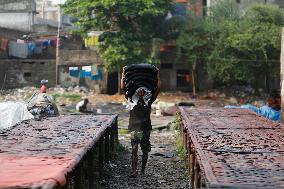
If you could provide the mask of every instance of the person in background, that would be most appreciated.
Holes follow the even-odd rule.
[[[48,80],[41,80],[41,84],[40,91],[42,93],[47,93],[47,86],[46,86],[48,82]]]
[[[237,108],[248,109],[253,111],[259,115],[260,115],[274,121],[280,122],[281,120],[281,98],[279,92],[275,91],[273,91],[267,100],[267,105],[261,107],[257,107],[249,104],[248,105],[236,106],[225,106],[225,108]]]
[[[47,94],[47,86],[48,80],[41,80],[41,83],[40,92],[35,92],[30,99],[27,104],[27,107],[30,113],[34,115],[36,119],[39,119],[43,117],[56,116],[60,115],[56,104],[54,99],[51,95]]]
[[[76,107],[76,111],[83,113],[89,113],[90,112],[87,107],[87,106],[89,102],[88,98],[86,98],[84,99],[77,104]]]

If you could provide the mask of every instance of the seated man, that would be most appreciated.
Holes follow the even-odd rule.
[[[90,111],[88,109],[88,105],[89,101],[88,98],[85,98],[85,99],[79,102],[76,106],[76,111],[83,113],[90,113]]]
[[[31,114],[35,116],[37,119],[42,117],[55,116],[59,115],[59,112],[56,104],[52,96],[48,95],[47,93],[47,89],[46,85],[48,81],[46,80],[42,80],[41,83],[40,93],[37,92],[33,94],[33,95],[27,104],[27,108]]]
[[[255,106],[248,104],[249,105],[235,106],[225,106],[225,108],[237,108],[248,109],[253,111],[262,116],[275,121],[280,122],[281,120],[281,98],[278,92],[273,92],[270,96],[267,101],[267,105],[263,106],[259,108]]]

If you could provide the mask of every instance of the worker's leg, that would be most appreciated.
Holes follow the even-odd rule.
[[[148,159],[148,154],[151,150],[150,136],[151,130],[146,130],[144,131],[143,132],[143,136],[141,140],[141,149],[143,153],[142,158],[142,162],[141,175],[144,175],[145,174],[145,170]]]
[[[134,131],[132,132],[131,133],[131,140],[132,150],[131,167],[131,173],[130,177],[134,178],[137,177],[137,172],[138,156],[138,146],[140,142],[141,139],[139,137],[139,132]]]
[[[137,172],[138,156],[138,143],[134,144],[132,144],[132,155],[131,162],[132,160],[131,165],[131,173],[130,177],[134,177],[133,178],[137,177]]]

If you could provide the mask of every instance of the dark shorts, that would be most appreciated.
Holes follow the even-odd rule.
[[[150,134],[152,129],[150,116],[151,112],[151,107],[149,106],[135,106],[130,112],[129,124],[128,129],[130,130],[131,134],[131,143],[134,144],[140,144],[141,149],[143,153],[147,153],[151,151]]]
[[[150,138],[151,130],[146,130],[142,131],[132,131],[131,134],[131,143],[132,145],[136,144],[140,144],[141,149],[143,153],[149,153],[151,151],[151,147]]]

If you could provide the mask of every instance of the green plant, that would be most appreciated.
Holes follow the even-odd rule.
[[[171,128],[172,129],[176,131],[180,131],[180,125],[182,121],[181,119],[181,115],[180,112],[177,111],[175,117],[176,118],[172,121],[170,126]]]
[[[59,98],[64,98],[66,101],[66,99],[70,101],[72,102],[70,103],[78,103],[81,99],[82,101],[82,96],[77,94],[67,93],[62,94],[56,93],[52,95],[55,101],[57,102]]]
[[[118,156],[125,154],[128,150],[127,147],[123,145],[120,143],[116,143],[114,146],[114,151],[117,157]]]
[[[172,129],[177,132],[175,134],[176,142],[177,143],[175,143],[178,156],[182,159],[186,159],[187,153],[187,152],[184,146],[183,141],[183,136],[181,134],[181,127],[180,127],[182,123],[181,113],[180,112],[176,112],[175,118],[173,122],[171,124],[171,129]]]
[[[118,132],[119,135],[122,135],[129,134],[129,130],[125,129],[119,129]]]

